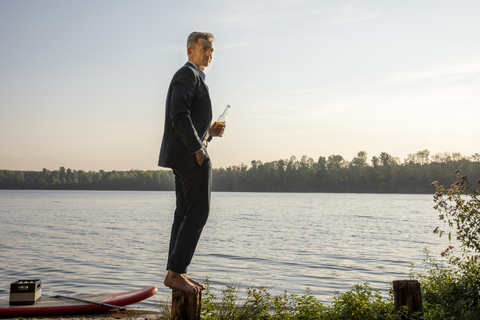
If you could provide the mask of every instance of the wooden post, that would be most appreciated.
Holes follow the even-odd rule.
[[[421,291],[420,283],[416,280],[398,280],[393,282],[393,286],[394,298],[395,310],[397,311],[403,306],[408,306],[408,313],[404,315],[402,319],[410,319],[414,313],[419,312],[421,317],[423,315],[423,311]]]
[[[201,302],[201,291],[198,293],[187,293],[183,291],[179,290],[172,290],[172,320],[200,320]]]

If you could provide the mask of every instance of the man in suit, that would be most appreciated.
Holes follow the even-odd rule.
[[[168,272],[164,281],[165,285],[173,289],[177,289],[187,292],[197,292],[204,289],[203,285],[186,276],[187,267],[190,263],[202,231],[208,217],[210,206],[211,178],[212,168],[206,147],[208,142],[215,136],[221,137],[224,132],[224,127],[215,123],[211,124],[212,116],[212,110],[208,87],[205,82],[204,69],[209,66],[212,59],[214,35],[204,32],[193,32],[188,36],[187,43],[188,62],[175,73],[172,80],[167,94],[164,131],[158,166],[172,168],[175,178],[176,207],[171,233],[167,267]]]

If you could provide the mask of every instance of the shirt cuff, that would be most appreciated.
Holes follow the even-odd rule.
[[[203,148],[203,147],[199,149],[193,153],[191,154],[196,154],[196,153],[201,151]]]

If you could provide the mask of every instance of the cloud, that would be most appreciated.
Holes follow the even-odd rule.
[[[347,23],[365,21],[373,19],[378,16],[377,12],[373,13],[369,13],[353,12],[355,13],[350,13],[331,18],[332,19],[325,24],[330,25],[331,25]]]
[[[346,84],[330,87],[321,87],[296,90],[288,92],[294,94],[323,93],[327,94],[335,90],[358,90],[375,89],[389,87],[396,87],[416,85],[423,86],[437,84],[443,86],[451,85],[469,79],[473,79],[465,87],[477,86],[480,78],[480,60],[476,61],[472,61],[454,65],[446,66],[442,66],[437,68],[425,70],[415,70],[399,72],[388,74],[381,78]]]
[[[284,108],[285,109],[296,110],[303,109],[299,107],[298,106],[282,104],[283,103],[271,102],[265,102],[265,104],[267,104]]]
[[[471,61],[473,62],[447,66],[431,70],[404,72],[396,73],[386,77],[382,82],[388,83],[394,85],[400,85],[404,84],[431,81],[454,82],[464,79],[478,76],[480,73],[480,61]]]
[[[353,0],[339,6],[336,1],[334,5],[322,1],[306,0],[260,1],[256,0],[246,0],[241,2],[223,2],[215,5],[222,8],[223,16],[219,18],[225,23],[249,29],[279,23],[279,29],[293,21],[297,25],[296,30],[303,24],[305,28],[310,28],[313,22],[315,26],[322,25],[329,25],[370,20],[378,16],[378,13],[355,5]],[[214,17],[218,19],[218,13]]]
[[[360,8],[354,5],[355,0],[348,3],[335,8],[325,16],[327,26],[328,25],[332,25],[346,23],[365,21],[373,19],[380,14],[377,12],[373,12],[364,8]]]
[[[235,43],[227,45],[219,46],[215,46],[215,50],[225,50],[237,48],[242,47],[251,46],[255,44],[254,42],[243,42],[239,43]]]

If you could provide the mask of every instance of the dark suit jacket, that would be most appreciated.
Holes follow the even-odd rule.
[[[191,169],[198,165],[194,154],[204,146],[203,141],[207,134],[212,120],[212,108],[207,86],[202,79],[199,72],[188,62],[176,72],[172,80],[168,91],[166,103],[164,133],[161,147],[158,165],[164,167],[186,170]]]

